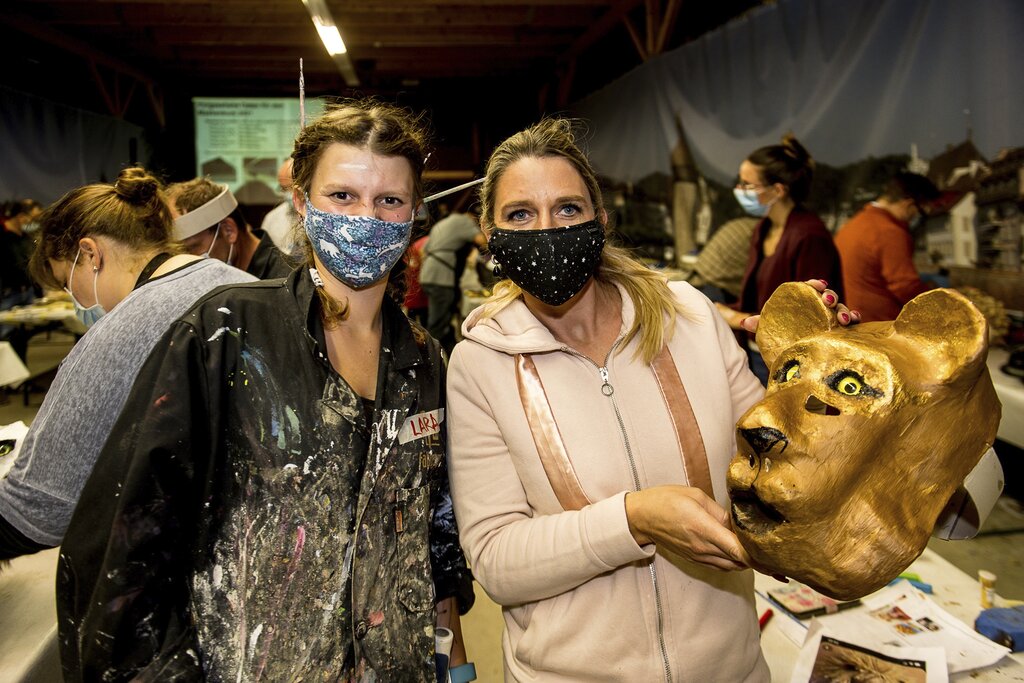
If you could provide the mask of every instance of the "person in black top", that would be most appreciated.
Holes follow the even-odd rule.
[[[0,310],[8,310],[14,307],[31,303],[37,294],[32,280],[28,272],[28,263],[34,247],[34,241],[25,228],[35,221],[42,212],[42,207],[40,203],[30,198],[9,203],[3,221],[3,228],[0,232]],[[26,356],[29,334],[23,329],[5,325],[0,327],[0,340],[9,340],[17,354],[24,360]]]
[[[285,277],[296,267],[262,230],[253,230],[244,218],[236,200],[228,188],[214,183],[207,178],[201,177],[189,181],[171,184],[167,189],[175,214],[175,233],[187,252],[196,255],[206,255],[224,261],[261,279]]]
[[[334,105],[300,133],[294,149],[295,201],[308,237],[306,264],[285,278],[222,288],[202,299],[170,329],[142,369],[81,498],[66,536],[58,573],[59,640],[65,680],[322,680],[434,681],[434,624],[452,628],[456,636],[452,665],[466,661],[457,620],[473,603],[472,579],[461,550],[449,492],[446,460],[445,369],[438,343],[409,321],[386,290],[408,242],[426,155],[419,126],[404,111],[369,101]]]

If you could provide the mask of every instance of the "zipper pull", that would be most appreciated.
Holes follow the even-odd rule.
[[[600,367],[598,369],[603,383],[601,389],[602,394],[609,397],[614,393],[614,389],[609,380],[609,373],[607,367]]]

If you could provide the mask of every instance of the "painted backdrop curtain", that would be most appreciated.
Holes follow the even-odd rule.
[[[928,158],[965,139],[968,124],[976,147],[990,159],[1000,148],[1024,144],[1024,90],[1021,86],[1021,66],[1024,62],[1024,3],[1017,0],[784,0],[760,8],[678,49],[650,61],[574,106],[572,114],[588,119],[593,133],[588,147],[600,172],[621,181],[634,181],[654,172],[670,173],[670,152],[678,140],[676,116],[681,118],[689,146],[703,174],[720,182],[730,182],[744,156],[763,144],[774,144],[791,129],[817,159],[837,167],[870,156],[910,153],[910,143],[917,143],[922,157]]]
[[[33,198],[47,205],[69,190],[88,183],[115,180],[121,168],[141,159],[132,159],[133,149],[143,150],[142,128],[112,117],[94,114],[5,88],[0,88],[0,147],[3,151],[3,171],[0,175],[0,200]]]

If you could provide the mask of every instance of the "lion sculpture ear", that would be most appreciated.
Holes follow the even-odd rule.
[[[987,322],[983,315],[965,296],[951,289],[935,289],[919,295],[905,305],[894,323],[894,330],[898,335],[922,341],[918,347],[928,358],[927,362],[935,379],[944,384],[961,377],[974,377],[986,361],[988,334]]]
[[[784,350],[800,339],[817,334],[823,333],[839,325],[834,312],[825,305],[819,292],[809,284],[797,282],[789,282],[781,285],[774,291],[762,310],[756,336],[756,340],[766,364],[770,367],[778,355]]]

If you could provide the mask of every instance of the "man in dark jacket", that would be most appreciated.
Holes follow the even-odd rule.
[[[224,261],[261,279],[286,277],[295,266],[264,232],[250,227],[238,207],[238,202],[227,187],[218,185],[202,177],[185,182],[172,184],[167,190],[175,215],[175,237],[183,242],[186,251],[196,255],[206,255]]]

